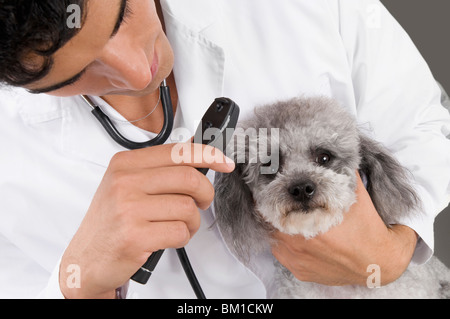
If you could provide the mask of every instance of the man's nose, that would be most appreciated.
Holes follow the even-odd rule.
[[[149,85],[152,80],[151,66],[145,51],[141,48],[135,48],[122,43],[121,45],[115,44],[110,45],[104,49],[101,59],[101,63],[105,66],[106,75],[114,86],[119,88],[133,90],[137,91],[145,89]]]

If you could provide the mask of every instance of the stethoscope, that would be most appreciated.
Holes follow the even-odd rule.
[[[81,97],[92,109],[92,113],[101,124],[112,139],[120,145],[128,149],[133,150],[164,144],[169,137],[173,129],[174,116],[172,103],[170,94],[170,90],[166,83],[165,79],[160,86],[160,97],[164,114],[164,124],[159,134],[154,138],[145,142],[134,142],[124,137],[108,117],[97,104],[95,104],[91,98],[85,95],[81,95]]]
[[[164,80],[160,86],[160,97],[163,109],[164,117],[164,124],[159,134],[154,138],[146,142],[135,142],[128,139],[123,136],[109,118],[102,110],[91,98],[85,95],[80,96],[92,109],[92,113],[101,124],[112,139],[120,145],[131,150],[139,149],[164,144],[169,137],[173,129],[174,117],[173,107],[169,88]],[[179,248],[177,253],[184,270],[195,293],[198,299],[202,299],[206,298],[196,277],[184,248]],[[146,283],[150,277],[164,250],[160,250],[152,254],[146,263],[135,273],[131,279],[142,284]]]

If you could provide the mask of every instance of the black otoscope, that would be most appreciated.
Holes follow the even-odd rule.
[[[198,143],[212,146],[224,151],[232,136],[238,120],[240,111],[238,106],[231,100],[227,98],[217,98],[211,105],[206,112],[199,125],[194,136],[194,143]],[[164,80],[160,87],[161,100],[164,113],[164,124],[162,130],[154,139],[141,143],[128,140],[117,129],[105,113],[87,96],[81,96],[86,103],[93,108],[92,112],[113,140],[122,146],[128,149],[139,149],[163,144],[168,138],[172,132],[174,119],[173,110],[169,88]],[[141,284],[146,284],[151,276],[158,262],[163,254],[164,250],[160,250],[151,254],[147,261],[130,279]],[[206,299],[206,298],[196,277],[184,248],[176,249],[179,259],[193,289],[198,299]],[[208,169],[206,168],[198,168],[198,170],[206,176]]]

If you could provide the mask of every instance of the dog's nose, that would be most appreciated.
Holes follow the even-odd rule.
[[[314,195],[316,190],[316,185],[311,181],[306,181],[304,182],[298,183],[291,186],[288,190],[289,192],[294,198],[296,200],[304,202],[304,201],[308,201],[313,198]]]

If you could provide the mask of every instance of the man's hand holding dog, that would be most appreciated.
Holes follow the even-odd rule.
[[[342,223],[323,234],[307,239],[301,235],[293,236],[277,232],[273,235],[277,242],[272,248],[273,254],[281,264],[294,274],[299,280],[335,286],[348,285],[366,285],[368,276],[367,267],[372,264],[380,265],[381,275],[381,284],[385,285],[398,279],[408,266],[414,252],[417,240],[417,234],[407,226],[397,225],[387,228],[379,216],[358,174],[357,179],[357,201],[345,215]]]

